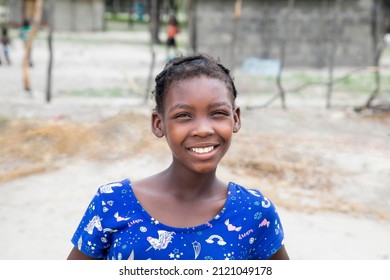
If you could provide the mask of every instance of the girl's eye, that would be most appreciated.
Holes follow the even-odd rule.
[[[185,119],[190,118],[190,115],[187,113],[180,113],[175,115],[175,119]]]
[[[212,115],[213,116],[229,116],[229,113],[224,111],[215,111],[217,112],[213,112]]]

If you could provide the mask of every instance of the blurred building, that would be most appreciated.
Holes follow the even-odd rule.
[[[104,29],[104,23],[105,1],[101,0],[51,0],[53,3],[53,9],[54,29],[62,31],[100,31]],[[33,16],[35,0],[12,0],[7,2],[8,10],[7,23],[12,26],[17,26],[21,24],[24,18],[32,20]],[[45,23],[49,9],[49,1],[44,1],[43,23]]]
[[[293,9],[289,10],[287,0],[242,0],[241,15],[236,21],[234,20],[235,0],[211,0],[209,1],[192,1],[189,20],[190,46],[194,51],[210,53],[235,66],[241,65],[249,57],[278,60],[281,56],[281,47],[285,42],[285,66],[299,66],[322,67],[327,66],[330,52],[335,49],[335,66],[361,66],[372,65],[374,58],[373,50],[375,46],[373,36],[376,32],[375,24],[378,23],[380,33],[387,28],[389,0],[378,1],[372,0],[347,0],[339,1],[340,5],[336,10],[336,0],[296,0]],[[376,12],[379,12],[379,18],[375,17]],[[382,2],[382,6],[377,5]]]

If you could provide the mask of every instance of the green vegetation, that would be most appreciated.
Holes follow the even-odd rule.
[[[346,91],[352,91],[358,93],[366,93],[372,91],[375,87],[373,75],[369,74],[358,74],[360,75],[352,76],[348,77],[335,84],[335,86],[337,90]],[[389,86],[390,84],[386,85]]]
[[[361,72],[349,75],[351,76],[344,77],[344,74],[336,75],[336,73],[334,78],[335,80],[333,87],[335,91],[352,92],[358,94],[365,94],[369,93],[374,90],[375,86],[375,79],[374,74],[368,71],[364,71],[366,72]],[[328,81],[327,75],[320,74],[313,70],[313,74],[305,73],[294,73],[282,78],[282,82],[287,90],[297,89],[298,88],[302,90],[310,88],[310,85],[321,85],[325,87]],[[381,91],[384,94],[390,94],[390,75],[384,74],[384,72],[381,76]]]
[[[139,93],[137,93],[128,88],[124,88],[112,87],[114,88],[97,89],[93,88],[81,89],[75,89],[68,92],[62,94],[64,94],[73,96],[86,97],[122,97],[139,96]]]
[[[9,123],[10,121],[10,119],[6,117],[0,115],[0,127]]]

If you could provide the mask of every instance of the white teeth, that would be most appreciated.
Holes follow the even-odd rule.
[[[207,153],[213,150],[214,148],[214,146],[210,146],[212,147],[198,148],[191,148],[191,152],[192,151],[199,154]]]

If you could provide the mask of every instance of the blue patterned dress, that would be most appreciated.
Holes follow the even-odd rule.
[[[186,228],[176,228],[162,224],[147,213],[140,204],[133,192],[130,180],[126,179],[120,182],[116,182],[101,186],[90,203],[72,239],[72,243],[85,254],[92,257],[112,260],[116,259],[155,260],[228,260],[267,259],[280,249],[284,241],[284,234],[280,219],[272,202],[264,196],[257,190],[248,189],[232,182],[228,184],[228,196],[224,208],[211,220],[198,226]]]

